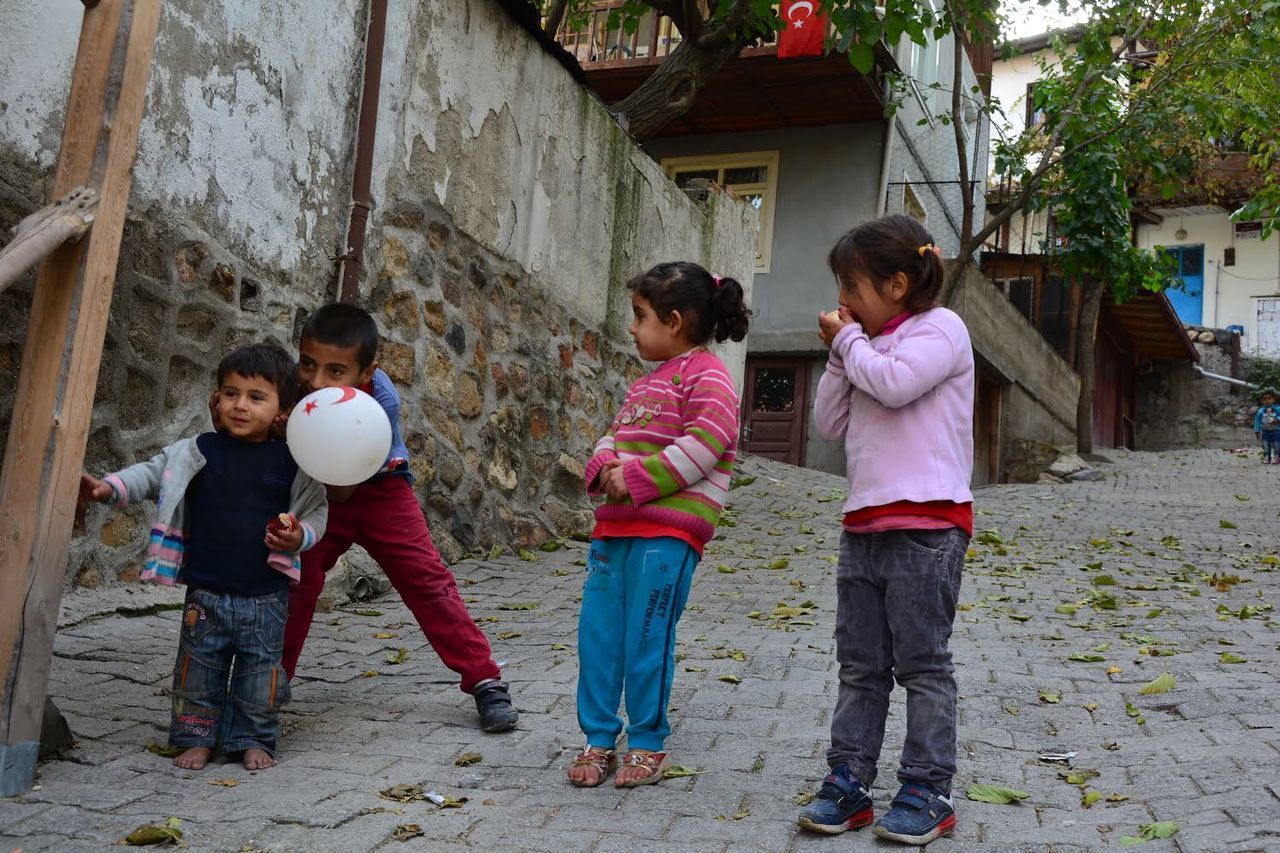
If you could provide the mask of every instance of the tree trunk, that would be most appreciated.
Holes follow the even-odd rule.
[[[1092,453],[1093,448],[1092,428],[1093,424],[1093,402],[1095,379],[1095,355],[1097,332],[1103,293],[1103,282],[1089,275],[1084,282],[1084,293],[1077,340],[1076,367],[1081,381],[1076,413],[1077,449],[1080,454]]]
[[[634,139],[641,142],[657,134],[673,120],[685,113],[693,106],[702,87],[725,62],[738,55],[747,41],[734,39],[714,50],[707,50],[696,46],[691,39],[684,39],[641,86],[625,98],[611,106],[611,110],[622,117],[625,127]]]

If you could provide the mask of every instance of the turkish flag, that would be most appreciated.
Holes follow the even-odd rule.
[[[782,0],[780,14],[787,26],[778,35],[778,58],[812,55],[823,55],[828,18],[817,10],[818,0]]]

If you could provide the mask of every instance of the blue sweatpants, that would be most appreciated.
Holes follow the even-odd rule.
[[[618,711],[625,686],[629,749],[660,751],[670,730],[667,713],[675,666],[674,654],[676,625],[683,610],[699,555],[689,544],[672,537],[646,539],[625,537],[593,540],[589,550],[579,623],[578,650],[580,665],[577,695],[578,720],[590,746],[613,749],[624,725]]]

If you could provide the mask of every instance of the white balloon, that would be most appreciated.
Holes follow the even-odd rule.
[[[312,392],[299,401],[288,420],[286,436],[290,452],[300,468],[315,480],[329,485],[346,486],[361,483],[379,471],[385,462],[391,446],[391,425],[384,409],[368,394],[351,387],[329,387]]]

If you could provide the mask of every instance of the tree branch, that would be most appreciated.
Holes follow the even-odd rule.
[[[722,23],[711,30],[703,32],[694,38],[698,46],[706,50],[716,50],[735,40],[740,40],[740,33],[750,7],[750,0],[733,0],[734,5]]]
[[[544,33],[554,39],[563,20],[568,4],[569,0],[554,0],[544,22],[543,29]]]
[[[954,49],[953,62],[953,81],[951,97],[952,122],[957,152],[959,185],[962,199],[962,219],[960,239],[961,244],[971,243],[970,237],[972,232],[975,206],[969,172],[967,147],[964,139],[961,91],[963,87],[964,51],[961,25],[958,18],[951,13]]]

